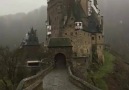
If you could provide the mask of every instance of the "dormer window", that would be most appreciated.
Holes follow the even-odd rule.
[[[82,30],[83,28],[83,23],[81,22],[75,22],[75,29],[78,30]]]
[[[51,31],[48,31],[47,34],[49,36],[52,34]]]
[[[47,30],[51,30],[51,25],[47,25]]]
[[[52,33],[51,32],[51,25],[47,25],[47,34],[49,37]]]

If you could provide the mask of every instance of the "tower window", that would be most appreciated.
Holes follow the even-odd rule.
[[[71,18],[71,20],[74,20],[74,18]]]
[[[77,35],[77,32],[74,33]]]
[[[100,35],[99,38],[100,40]]]
[[[92,37],[92,40],[94,40],[94,37]]]
[[[70,35],[73,36],[73,32],[71,32]]]

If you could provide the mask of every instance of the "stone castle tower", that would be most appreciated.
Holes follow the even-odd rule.
[[[104,17],[100,16],[100,10],[98,9],[98,5],[97,0],[47,0],[48,6],[47,11],[47,19],[46,23],[47,31],[47,41],[48,43],[51,38],[63,37],[68,38],[71,40],[72,46],[73,55],[78,57],[82,57],[85,56],[90,58],[91,60],[96,61],[100,63],[103,63],[104,61],[104,50],[103,52],[104,47],[104,43],[103,26],[103,18]]]

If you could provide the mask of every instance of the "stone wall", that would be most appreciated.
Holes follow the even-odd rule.
[[[74,55],[79,57],[83,56],[87,56],[87,55],[91,56],[92,52],[91,51],[91,34],[82,30],[75,30],[75,29],[74,25],[70,25],[72,26],[67,26],[63,32],[63,37],[67,37],[70,38],[70,39],[72,43],[73,49],[72,47],[73,53],[76,54]]]
[[[81,78],[86,80],[87,72],[87,71],[89,68],[89,66],[91,62],[89,57],[73,57],[72,62],[72,66],[71,64],[73,72],[73,73],[78,76],[81,77]]]
[[[63,23],[62,21],[63,17],[64,9],[62,6],[63,4],[63,0],[49,0],[47,11],[48,11],[48,21],[51,26],[51,33],[52,31],[51,37],[58,37],[60,34],[61,27]]]
[[[92,34],[92,45],[96,45],[96,51],[98,58],[98,62],[103,63],[104,61],[104,37],[102,33],[94,33],[96,34]]]

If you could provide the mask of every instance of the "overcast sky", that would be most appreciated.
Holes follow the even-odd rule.
[[[14,14],[20,12],[28,12],[32,10],[36,9],[42,6],[43,5],[47,5],[47,0],[0,0],[0,16],[10,14]]]

